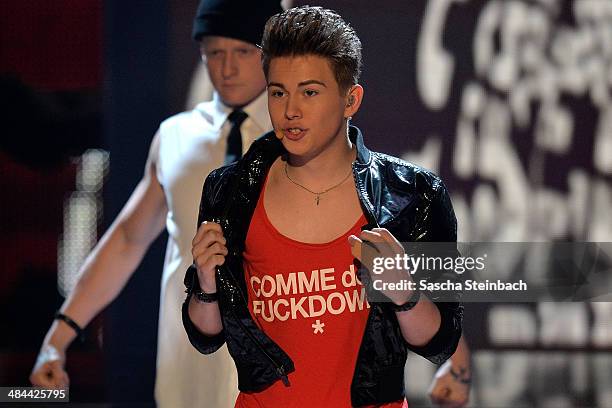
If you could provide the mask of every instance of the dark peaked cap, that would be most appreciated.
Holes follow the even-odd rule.
[[[279,0],[201,0],[194,21],[192,36],[198,42],[203,36],[212,35],[233,38],[257,45],[260,43],[266,21],[273,15],[283,11]]]

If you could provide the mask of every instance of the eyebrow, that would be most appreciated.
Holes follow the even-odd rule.
[[[308,86],[307,85],[317,84],[327,88],[326,84],[320,81],[316,80],[308,80],[299,82],[298,87]],[[283,84],[274,82],[270,82],[269,84],[268,82],[268,87],[275,86],[284,89],[286,89]]]
[[[327,87],[326,84],[320,81],[316,80],[309,80],[301,82],[298,85],[299,87],[308,85],[317,84],[323,86],[323,87]]]

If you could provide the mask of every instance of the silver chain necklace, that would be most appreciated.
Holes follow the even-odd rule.
[[[340,186],[348,179],[352,172],[352,166],[351,168],[346,176],[338,183],[331,187],[320,192],[313,191],[292,179],[288,173],[288,161],[285,162],[284,171],[286,176],[289,181],[295,185],[314,195],[315,195],[315,200],[317,207],[319,204],[321,194],[322,195]]]

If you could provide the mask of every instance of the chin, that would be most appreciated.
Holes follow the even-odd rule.
[[[242,99],[236,98],[228,98],[221,96],[221,99],[224,104],[229,107],[234,108],[242,107],[248,104],[251,100]]]
[[[221,100],[226,106],[233,107],[241,107],[246,105],[250,103],[257,98],[260,94],[252,95],[245,95],[244,93],[236,94],[238,93],[227,92],[221,93],[220,91],[219,95]]]
[[[300,157],[304,157],[308,156],[311,151],[312,150],[310,146],[302,141],[291,141],[286,138],[282,138],[282,143],[285,148],[290,155]]]

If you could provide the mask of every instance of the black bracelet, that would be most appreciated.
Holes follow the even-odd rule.
[[[203,303],[212,303],[217,302],[219,297],[217,292],[213,293],[206,293],[201,289],[197,272],[197,269],[193,263],[189,268],[186,274],[185,279],[185,285],[187,286],[186,293],[194,296],[197,301]]]
[[[419,302],[421,293],[417,290],[414,290],[411,296],[408,300],[408,301],[400,305],[398,305],[392,304],[392,308],[394,312],[401,312],[408,311],[414,308],[418,302]]]
[[[195,296],[196,301],[203,303],[212,303],[217,302],[219,297],[217,292],[213,293],[207,293],[203,292],[201,289],[193,292],[194,298]]]
[[[58,311],[54,314],[54,319],[63,321],[67,324],[76,332],[77,336],[77,338],[82,342],[86,341],[85,340],[85,334],[83,329],[72,319],[66,315]]]

